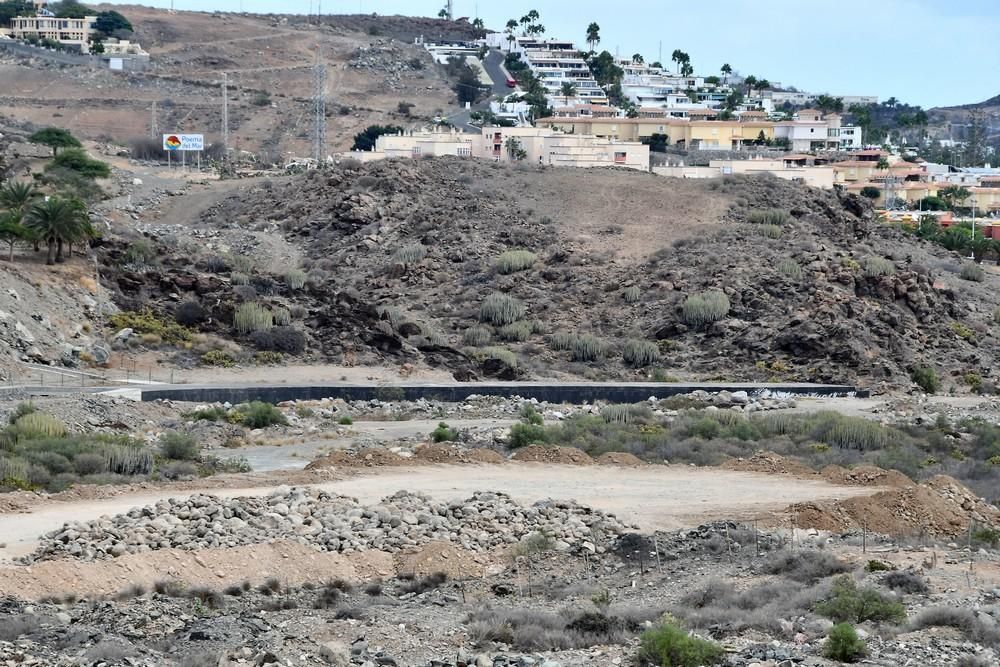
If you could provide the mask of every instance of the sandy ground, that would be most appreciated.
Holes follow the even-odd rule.
[[[818,481],[714,469],[679,466],[651,466],[643,468],[587,467],[539,464],[510,463],[502,466],[428,466],[360,471],[348,479],[309,485],[353,497],[371,504],[400,490],[418,491],[445,500],[468,498],[477,490],[504,491],[524,504],[543,499],[572,499],[615,514],[643,530],[676,529],[719,518],[747,520],[784,509],[787,505],[807,500],[830,499],[872,494],[881,489],[870,487],[841,487]],[[20,514],[0,514],[0,532],[7,545],[0,553],[4,561],[32,552],[43,533],[60,528],[66,521],[81,521],[118,514],[165,498],[192,495],[199,490],[177,491],[163,490],[106,499],[43,505]],[[226,497],[269,494],[275,487],[267,487],[200,491]]]

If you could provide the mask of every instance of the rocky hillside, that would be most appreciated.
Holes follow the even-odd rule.
[[[205,252],[192,267],[189,257],[170,257],[140,272],[119,270],[121,248],[108,247],[104,277],[126,309],[153,302],[169,315],[179,301],[194,300],[207,312],[200,329],[232,338],[233,312],[240,301],[255,301],[293,313],[291,326],[308,334],[307,356],[346,364],[421,364],[447,368],[462,380],[485,376],[528,377],[755,379],[856,382],[874,388],[909,387],[912,368],[932,366],[949,386],[973,372],[988,380],[995,372],[997,276],[987,270],[984,283],[960,280],[961,258],[876,222],[864,201],[773,179],[739,178],[700,183],[662,179],[646,174],[504,166],[444,158],[340,166],[329,171],[251,185],[208,209],[200,226],[216,230],[272,230],[303,255],[302,273],[268,274],[234,264],[264,265],[267,247],[247,248],[251,261]],[[589,213],[578,205],[597,190],[605,201]],[[632,192],[641,206],[625,209],[621,193]],[[241,345],[254,349],[250,336],[236,336]]]

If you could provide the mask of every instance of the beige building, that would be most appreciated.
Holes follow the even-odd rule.
[[[766,121],[750,120],[744,122],[701,119],[655,118],[563,118],[551,117],[537,121],[538,125],[571,134],[587,134],[620,141],[635,142],[650,138],[655,134],[666,135],[669,145],[690,149],[737,150],[744,146],[774,138],[774,124]]]
[[[544,128],[484,127],[480,133],[465,133],[454,130],[429,130],[379,136],[374,152],[342,152],[338,157],[370,161],[391,158],[412,158],[449,155],[461,157],[472,157],[500,162],[520,161],[554,166],[577,167],[621,167],[649,171],[649,147],[638,142],[624,142],[600,138],[591,135],[567,134]]]
[[[53,16],[46,10],[40,9],[35,16],[27,17],[15,17],[10,20],[10,29],[6,32],[13,38],[23,40],[31,38],[50,39],[61,43],[65,45],[78,47],[82,53],[89,53],[89,40],[95,33],[94,25],[97,19],[96,15],[82,18],[60,18]]]

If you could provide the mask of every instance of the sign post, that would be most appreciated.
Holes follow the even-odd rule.
[[[162,134],[163,150],[167,152],[168,158],[168,167],[171,162],[171,154],[175,152],[180,152],[182,157],[182,169],[186,168],[186,152],[190,151],[194,151],[198,152],[198,162],[200,170],[200,155],[204,148],[204,134],[178,134]]]

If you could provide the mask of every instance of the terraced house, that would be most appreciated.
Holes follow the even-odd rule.
[[[96,33],[95,24],[98,16],[86,16],[82,18],[65,18],[55,16],[52,12],[45,8],[45,3],[36,2],[36,12],[34,16],[10,18],[10,28],[6,31],[8,35],[16,39],[25,40],[32,39],[51,40],[67,46],[78,48],[83,53],[89,53],[89,40]]]

